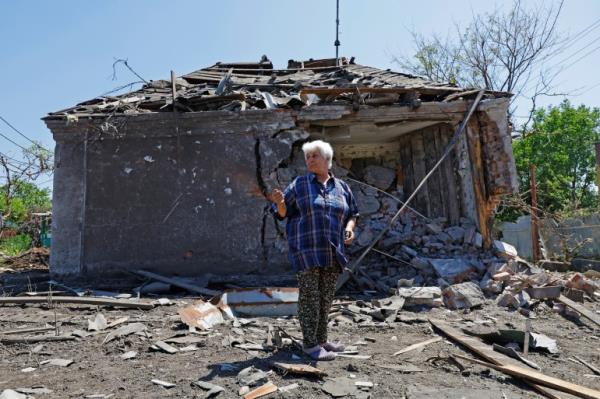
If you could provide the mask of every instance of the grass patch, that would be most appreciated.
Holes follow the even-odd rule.
[[[32,241],[30,236],[25,234],[22,234],[0,240],[0,252],[1,252],[9,256],[15,256],[20,254],[30,249]]]

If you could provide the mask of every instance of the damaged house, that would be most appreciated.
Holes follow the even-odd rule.
[[[285,187],[296,175],[305,173],[301,144],[310,138],[330,141],[335,151],[334,175],[347,179],[356,196],[362,216],[351,252],[356,254],[373,240],[440,157],[479,91],[429,81],[415,76],[359,65],[352,58],[290,61],[286,69],[275,69],[265,56],[259,63],[221,63],[175,78],[148,82],[139,90],[118,96],[102,96],[47,115],[44,119],[56,142],[54,179],[51,272],[56,275],[93,275],[140,269],[180,275],[219,274],[280,274],[288,272],[283,222],[277,222],[269,212],[266,196],[274,188]],[[403,217],[377,248],[400,260],[411,261],[411,251],[420,248],[442,259],[469,248],[484,248],[492,243],[490,225],[500,196],[515,192],[517,181],[507,117],[509,94],[487,91],[455,148],[418,193]],[[450,242],[440,245],[420,233],[404,240],[408,224],[420,221],[434,227],[459,229],[457,238],[450,234]]]

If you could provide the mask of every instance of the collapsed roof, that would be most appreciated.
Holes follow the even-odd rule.
[[[423,101],[446,101],[474,94],[477,90],[461,88],[449,83],[435,82],[413,75],[359,65],[354,62],[354,58],[326,59],[302,61],[289,60],[287,69],[275,69],[267,57],[263,56],[258,63],[219,63],[176,78],[174,89],[171,81],[165,80],[150,81],[138,90],[116,96],[103,95],[60,111],[49,113],[45,119],[61,119],[69,117],[104,117],[117,114],[130,115],[168,111],[193,112],[215,110],[243,111],[250,109],[273,109],[278,108],[297,109],[314,104],[329,104],[382,105],[399,104],[417,107]],[[490,97],[506,97],[511,94],[500,92],[486,92]],[[173,90],[175,90],[175,101],[173,101]]]

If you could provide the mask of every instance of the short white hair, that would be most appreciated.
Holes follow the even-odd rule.
[[[308,153],[312,153],[318,151],[328,162],[328,168],[330,169],[332,168],[333,150],[332,146],[328,143],[324,141],[320,140],[316,140],[314,141],[305,143],[302,147],[302,151],[304,152],[305,158]]]

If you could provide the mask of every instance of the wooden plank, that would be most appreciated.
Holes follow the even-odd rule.
[[[154,304],[141,302],[95,297],[73,297],[53,296],[50,301],[48,297],[0,297],[0,305],[13,304],[40,304],[52,302],[57,303],[80,304],[102,306],[109,306],[149,310],[154,308]]]
[[[455,170],[457,164],[456,153],[456,149],[453,149],[448,158],[440,167],[442,171],[442,181],[445,188],[444,194],[445,196],[444,200],[446,204],[447,216],[451,225],[458,225],[460,221],[459,185],[457,183],[457,178]],[[439,126],[438,132],[439,138],[439,143],[436,139],[436,143],[441,147],[440,152],[445,149],[452,133],[446,124]]]
[[[187,290],[194,293],[207,296],[213,296],[220,295],[222,292],[213,290],[207,288],[199,287],[195,285],[186,283],[176,279],[163,276],[152,272],[142,270],[138,270],[134,272],[134,273],[139,275],[176,286]]]
[[[277,391],[277,386],[272,383],[273,382],[268,382],[243,396],[243,399],[255,399],[274,392]]]
[[[412,150],[410,144],[410,135],[405,135],[400,137],[399,141],[400,143],[400,160],[402,169],[403,181],[403,194],[402,199],[405,200],[408,196],[414,189],[413,176],[414,173],[412,167]]]
[[[440,169],[438,168],[431,176],[426,185],[429,199],[431,212],[428,216],[431,217],[439,217],[444,216],[443,211],[442,199],[440,183]],[[423,137],[425,167],[427,171],[431,170],[441,155],[438,157],[435,140],[435,136],[437,128],[436,126],[423,129],[422,133]]]
[[[491,363],[489,363],[459,355],[454,355],[458,358],[482,365],[515,377],[534,382],[538,384],[587,399],[600,399],[600,391],[581,386],[561,379],[549,376],[531,369],[526,369],[517,365],[498,365]]]
[[[415,187],[423,180],[427,173],[425,162],[425,155],[422,131],[411,133],[412,164],[413,168],[413,179]],[[425,184],[417,194],[415,208],[429,217],[431,216],[431,210],[427,187]]]
[[[0,336],[7,335],[19,334],[28,333],[34,333],[55,330],[55,327],[48,326],[48,327],[31,328],[27,329],[20,329],[12,330],[0,331]]]
[[[496,365],[519,365],[516,361],[507,356],[500,353],[496,352],[477,338],[466,335],[443,322],[438,320],[429,319],[430,323],[438,330],[452,340],[458,343],[484,359]],[[559,399],[561,398],[548,391],[543,387],[532,382],[524,381],[535,390],[549,398],[554,399]]]
[[[449,213],[449,191],[448,187],[451,183],[446,178],[446,169],[451,160],[448,157],[440,166],[436,173],[438,182],[441,210],[441,216],[446,217],[450,222]],[[441,131],[442,127],[441,124],[433,127],[433,137],[435,160],[439,159],[443,154],[446,144],[443,140]]]
[[[588,319],[596,324],[600,326],[600,316],[597,315],[590,310],[579,304],[562,295],[560,295],[558,299],[560,302],[575,310]]]
[[[72,341],[77,338],[74,336],[60,336],[51,335],[47,336],[36,336],[14,337],[0,337],[0,343],[5,344],[35,343],[40,342],[49,342],[68,341]]]
[[[485,249],[491,246],[492,239],[488,208],[488,198],[486,188],[484,172],[483,155],[478,122],[474,120],[467,125],[467,143],[473,179],[473,186],[475,197],[476,212],[478,228],[483,237]]]
[[[411,345],[400,350],[394,353],[393,356],[396,356],[402,354],[421,348],[430,344],[433,343],[443,340],[443,338],[438,336],[438,337],[433,338],[422,342]]]

